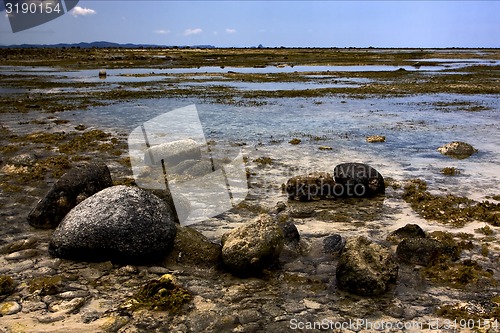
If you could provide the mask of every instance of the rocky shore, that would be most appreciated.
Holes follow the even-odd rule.
[[[316,239],[308,237],[297,230],[296,223],[307,216],[296,213],[305,209],[314,214],[325,200],[315,199],[313,207],[297,201],[281,202],[263,214],[248,219],[246,223],[226,233],[218,240],[209,240],[194,228],[177,226],[168,202],[136,187],[112,186],[99,191],[78,203],[73,200],[73,205],[54,231],[39,229],[6,242],[0,250],[0,271],[2,330],[8,332],[54,332],[78,331],[83,332],[213,332],[230,331],[235,332],[294,331],[298,327],[332,327],[360,319],[391,326],[404,324],[431,331],[433,322],[452,316],[481,321],[495,332],[500,309],[497,292],[498,270],[484,267],[477,260],[463,259],[463,252],[471,253],[476,245],[466,236],[424,231],[417,225],[407,225],[392,232],[385,239],[333,234]],[[85,164],[71,170],[53,185],[61,193],[75,193],[74,188],[87,189],[96,179],[80,175],[99,174],[108,177],[109,171],[98,164]],[[30,214],[30,224],[46,227],[43,208],[54,209],[45,203],[55,193],[51,189]],[[468,302],[450,305],[443,304],[439,289],[451,287],[466,293]],[[352,184],[371,183],[363,172],[349,173]],[[366,327],[346,327],[340,331],[371,331]],[[331,198],[335,203],[344,200],[373,200],[377,199]],[[310,184],[313,176],[288,180],[298,186],[297,179],[306,179]],[[357,170],[373,170],[369,166],[354,164]],[[61,181],[71,177],[81,180],[79,184]],[[336,172],[338,182],[348,174]],[[375,169],[370,173],[377,179],[382,177]],[[384,196],[384,181],[378,194]],[[444,319],[440,328],[447,332]],[[38,212],[38,221],[34,218],[32,212]],[[292,193],[296,188],[287,187]]]

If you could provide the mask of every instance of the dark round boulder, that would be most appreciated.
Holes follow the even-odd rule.
[[[157,197],[137,187],[119,186],[114,186],[101,191],[85,200],[70,211],[53,233],[49,246],[49,251],[52,255],[63,258],[90,261],[104,261],[111,260],[119,262],[134,263],[152,262],[164,258],[172,246],[176,233],[173,213],[167,205]]]
[[[72,208],[87,198],[100,191],[113,185],[109,169],[104,163],[81,163],[76,165],[62,176],[53,186],[45,196],[37,204],[30,212],[28,216],[28,223],[32,226],[38,228],[55,228]]]
[[[375,169],[368,165],[360,163],[344,163],[337,165],[334,169],[334,175],[335,187],[333,187],[332,194],[337,197],[368,197],[385,193],[385,188],[384,179],[380,173]]]

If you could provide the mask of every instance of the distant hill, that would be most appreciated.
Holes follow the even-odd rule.
[[[0,45],[0,48],[170,48],[174,47],[183,48],[215,48],[215,46],[209,45],[178,46],[155,45],[153,44],[139,44],[129,43],[123,44],[104,41],[94,41],[96,42],[85,43],[87,42],[76,43],[42,44],[32,44],[6,45]]]

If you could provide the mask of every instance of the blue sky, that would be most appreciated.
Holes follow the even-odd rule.
[[[108,41],[122,43],[142,43],[166,45],[193,45],[208,44],[223,47],[265,45],[263,46],[345,47],[500,47],[500,1],[274,1],[129,1],[81,0],[73,11],[40,26],[17,33],[12,33],[5,11],[0,14],[0,44],[5,45],[28,43],[45,44]]]

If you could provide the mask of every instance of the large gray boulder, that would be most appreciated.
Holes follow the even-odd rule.
[[[108,187],[112,186],[112,179],[108,167],[103,163],[82,163],[76,165],[59,179],[48,192],[45,197],[41,199],[28,215],[28,223],[32,226],[38,228],[55,228],[72,208],[87,198],[100,191]]]
[[[164,202],[154,195],[136,187],[120,186],[114,186],[101,191],[85,200],[70,211],[54,232],[50,240],[49,251],[54,256],[71,259],[93,261],[102,261],[111,260],[120,262],[135,263],[151,262],[164,258],[172,246],[176,233],[176,228],[172,211]]]
[[[461,159],[465,159],[478,152],[473,146],[467,143],[458,141],[454,141],[439,147],[437,150],[442,154],[454,158]]]
[[[268,268],[277,261],[284,245],[284,238],[282,230],[276,222],[268,215],[263,214],[248,224],[233,230],[223,235],[222,240],[222,257],[225,267],[234,274],[240,276],[246,276],[259,275],[263,269]]]
[[[346,241],[346,244],[340,257],[336,271],[337,282],[340,289],[359,295],[376,295],[384,293],[388,288],[388,286],[396,280],[398,275],[398,266],[389,250],[381,246],[370,241],[364,237],[357,237]]]

